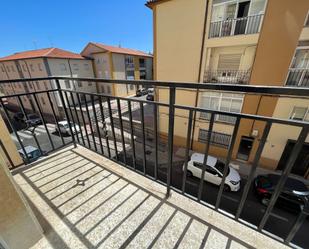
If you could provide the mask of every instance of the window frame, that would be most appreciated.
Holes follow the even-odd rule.
[[[309,107],[297,106],[293,106],[293,107],[289,115],[289,119],[299,121],[309,122]],[[302,119],[300,120],[301,119],[296,119],[292,118],[295,108],[301,108],[306,109],[305,113]]]

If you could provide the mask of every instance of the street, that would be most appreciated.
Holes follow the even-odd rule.
[[[14,125],[19,129],[18,134],[25,146],[31,145],[38,148],[37,143],[38,142],[42,150],[46,152],[52,151],[53,147],[58,148],[63,145],[61,137],[55,130],[56,125],[48,122],[47,126],[51,139],[52,143],[50,143],[47,132],[44,125],[39,125],[35,130],[35,134],[38,141],[36,142],[31,132],[23,129],[14,122]],[[297,214],[275,207],[264,229],[272,233],[281,237],[286,237],[297,217]],[[266,209],[259,201],[255,195],[251,187],[241,215],[241,219],[254,225],[258,225]],[[103,148],[103,154],[100,148],[100,140],[96,132],[92,133],[88,124],[86,127],[82,127],[82,132],[75,136],[76,141],[97,152],[108,156],[108,147],[105,139],[101,140]],[[237,192],[223,192],[219,208],[235,216],[239,204],[246,181],[246,176],[242,174],[241,190]],[[172,186],[180,190],[182,186],[183,173],[182,168],[184,161],[183,155],[176,154],[180,147],[175,147],[174,151],[172,173]],[[158,168],[157,176],[160,181],[166,182],[167,162],[167,151],[166,146],[162,141],[159,143]],[[219,187],[211,184],[204,181],[201,200],[210,204],[215,205]],[[146,174],[155,177],[154,166],[154,143],[146,139]],[[308,247],[307,231],[309,230],[309,222],[307,219],[296,235],[292,242],[305,248]],[[139,137],[135,137],[136,170],[143,172],[143,150],[142,141]],[[185,193],[194,197],[197,197],[200,179],[194,177],[186,178]],[[126,163],[133,168],[132,157],[132,147],[130,143],[126,142],[125,146],[126,158]],[[116,144],[118,153],[118,160],[124,161],[124,152],[121,140],[117,140]],[[116,157],[114,145],[114,141],[109,137],[108,143],[112,157]],[[70,135],[63,135],[64,142],[68,143],[72,141]],[[19,149],[21,148],[15,135],[11,133],[12,138]],[[151,113],[152,109],[150,105],[146,105],[143,110]],[[139,120],[138,114],[140,110],[136,110],[133,114],[135,120]],[[146,112],[145,117],[150,116]],[[87,130],[88,138],[86,135]]]

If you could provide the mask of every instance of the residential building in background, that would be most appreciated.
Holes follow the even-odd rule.
[[[81,53],[82,56],[93,59],[94,70],[97,78],[113,79],[122,80],[120,79],[135,80],[152,80],[152,55],[141,51],[119,47],[90,42],[86,46]],[[129,86],[118,84],[106,84],[98,86],[99,92],[116,96],[123,96],[134,95],[137,89],[133,84]]]
[[[4,57],[0,58],[0,79],[3,80],[15,79],[34,78],[40,78],[52,76],[81,77],[94,77],[94,74],[91,60],[84,57],[79,54],[57,48],[48,48],[44,49],[32,50],[17,53]],[[47,80],[46,81],[36,82],[36,84],[28,82],[23,82],[12,84],[5,84],[2,88],[3,93],[6,95],[39,91],[56,88],[56,82]],[[73,82],[65,80],[60,80],[60,84],[61,88],[71,90],[76,90],[92,92],[96,92],[96,87],[95,83],[85,83],[78,81]],[[37,106],[34,99],[22,96],[21,101],[26,110],[37,112]],[[51,106],[49,103],[48,96],[44,95],[39,97],[38,101],[44,113],[52,113]],[[20,104],[16,97],[15,101],[11,98],[8,104],[12,106],[12,108],[19,108]],[[51,98],[59,106],[61,106],[61,102],[58,94],[51,94]]]
[[[308,18],[309,2],[305,0],[299,1],[296,6],[293,1],[257,0],[246,1],[214,0],[205,1],[201,0],[152,0],[146,4],[153,12],[154,50],[154,79],[161,81],[173,81],[207,83],[246,84],[251,85],[308,87],[308,53],[309,37]],[[271,116],[286,119],[308,120],[309,99],[302,99],[242,94],[218,91],[184,91],[177,91],[176,104],[195,106],[223,111]],[[299,131],[298,129],[284,126],[277,127],[273,126],[260,161],[263,166],[272,169],[282,169],[285,162]],[[264,122],[258,122],[242,119],[240,123],[240,127],[234,147],[232,157],[246,162],[252,162],[256,153],[257,147],[265,126]],[[229,146],[235,122],[235,118],[223,115],[216,115],[211,140],[210,154],[225,157]],[[209,122],[210,115],[196,113],[194,117],[192,149],[196,151],[204,151],[204,145],[208,136]],[[175,144],[185,145],[185,132],[187,125],[188,112],[177,110],[175,124]],[[309,161],[309,144],[305,144],[293,170],[297,174],[308,177]],[[161,135],[167,135],[168,119],[168,108],[159,108]],[[157,101],[164,102],[168,101],[168,90],[158,88],[156,92]]]

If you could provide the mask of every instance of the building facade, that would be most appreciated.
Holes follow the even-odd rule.
[[[98,43],[89,42],[80,55],[93,59],[94,70],[97,78],[115,79],[119,80],[123,79],[132,80],[152,80],[152,55],[140,51],[124,48],[111,46]],[[123,96],[134,95],[136,91],[135,85],[130,85],[130,86],[118,84],[102,84],[97,87],[99,92],[116,96]]]
[[[241,84],[279,86],[307,86],[307,75],[308,63],[306,50],[309,42],[308,19],[309,1],[299,1],[296,6],[292,1],[260,0],[243,1],[239,0],[194,0],[190,1],[182,0],[152,0],[145,4],[153,10],[154,50],[154,79],[159,80],[178,81],[185,82]],[[307,99],[276,98],[269,96],[238,94],[228,92],[210,91],[176,91],[176,104],[195,106],[225,111],[304,120],[307,118],[309,103]],[[299,133],[298,129],[288,132],[291,128],[282,126],[278,127],[273,126],[271,130],[260,162],[262,166],[272,169],[280,169],[286,160],[285,156]],[[266,123],[252,121],[242,119],[233,150],[233,159],[252,162]],[[235,122],[233,118],[222,115],[216,115],[211,139],[210,154],[225,157],[229,145]],[[203,151],[207,137],[209,125],[209,115],[197,113],[194,118],[192,149],[196,151]],[[188,113],[184,111],[176,110],[175,131],[175,143],[181,145],[185,144],[185,133],[187,125]],[[159,111],[160,131],[162,135],[167,134],[168,120],[168,110],[161,107]],[[299,161],[306,161],[294,172],[301,175],[308,176],[309,159],[306,155],[307,148],[305,144],[303,151],[304,158],[299,158]],[[168,100],[168,91],[164,89],[157,89],[157,99],[164,102]]]
[[[0,80],[48,77],[50,76],[85,77],[94,77],[94,74],[91,60],[85,58],[78,54],[60,49],[56,48],[47,48],[22,52],[0,58]],[[56,82],[49,80],[36,82],[36,84],[28,82],[23,82],[11,84],[6,84],[2,85],[2,92],[6,95],[34,92],[56,88]],[[64,80],[60,80],[60,85],[62,89],[96,92],[96,87],[95,83],[82,82],[76,81],[72,82]],[[37,112],[38,108],[33,97],[22,96],[21,101],[25,109],[32,112]],[[47,95],[39,94],[38,99],[39,104],[43,112],[51,114],[52,110]],[[8,98],[8,105],[11,105],[13,109],[20,109],[20,104],[17,98]],[[56,102],[61,112],[61,102],[58,94],[52,94],[51,97],[53,102]],[[58,111],[57,107],[54,111]],[[69,97],[69,101],[71,101],[70,96]]]

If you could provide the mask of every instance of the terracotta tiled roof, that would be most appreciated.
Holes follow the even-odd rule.
[[[89,44],[93,44],[98,47],[113,53],[118,53],[122,54],[135,55],[139,56],[152,57],[152,55],[144,52],[142,51],[136,50],[125,48],[113,46],[103,44],[99,43],[91,43]]]
[[[20,52],[4,57],[0,58],[0,61],[5,61],[22,59],[39,58],[43,57],[52,58],[60,58],[79,59],[85,59],[84,57],[79,54],[64,50],[57,48],[46,48],[44,49],[30,50],[28,51]]]

